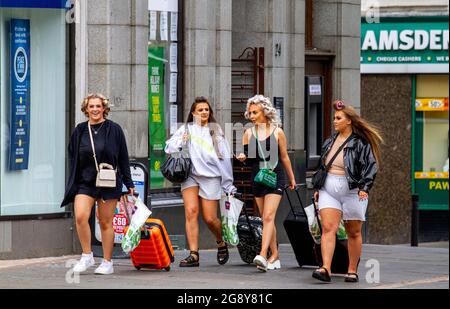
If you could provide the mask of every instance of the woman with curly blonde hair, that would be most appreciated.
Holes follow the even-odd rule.
[[[95,270],[96,274],[108,275],[114,273],[112,258],[114,240],[113,219],[117,203],[122,194],[123,182],[132,195],[134,192],[134,185],[131,177],[128,153],[125,137],[121,127],[113,121],[106,119],[110,111],[108,99],[100,94],[90,94],[82,102],[81,110],[89,120],[79,124],[75,129],[71,137],[68,149],[69,153],[70,175],[62,207],[73,202],[77,232],[83,252],[81,258],[74,268],[74,272],[82,273],[95,264],[91,246],[91,232],[89,220],[94,204],[98,203],[98,214],[101,230],[104,259],[100,266]],[[107,165],[116,172],[116,185],[112,184],[109,188],[96,182],[99,165]]]
[[[259,270],[264,272],[268,269],[272,270],[281,268],[276,237],[275,220],[276,213],[282,198],[286,183],[285,169],[288,175],[290,189],[294,190],[296,186],[294,174],[288,154],[286,137],[281,127],[281,122],[276,110],[268,98],[261,95],[258,95],[248,100],[245,117],[253,122],[254,127],[246,130],[243,140],[244,148],[244,153],[240,155],[236,158],[242,162],[247,161],[252,167],[252,185],[253,191],[258,208],[263,220],[263,229],[262,244],[260,254],[254,258],[254,262]],[[261,174],[268,173],[272,175],[272,183],[261,181]],[[271,251],[270,259],[267,257],[269,247]]]

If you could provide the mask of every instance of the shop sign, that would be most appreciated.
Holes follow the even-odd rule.
[[[449,103],[449,102],[448,98],[424,98],[420,99],[416,99],[416,104],[415,102],[416,110],[417,111],[423,112],[426,111],[448,111]]]
[[[148,9],[150,11],[172,12],[178,12],[178,0],[151,0],[147,3],[149,4]]]
[[[415,174],[415,178],[418,179],[448,179],[449,177],[449,172],[416,172]]]
[[[162,187],[164,183],[164,178],[160,172],[160,168],[166,158],[164,150],[166,139],[166,130],[165,111],[165,62],[164,58],[166,50],[165,46],[149,46],[149,79],[150,83],[149,88],[149,105],[150,151],[150,176],[151,186],[153,189]]]
[[[398,73],[449,73],[449,28],[448,21],[438,20],[417,20],[405,18],[393,18],[383,20],[379,23],[362,23],[361,42],[361,73],[377,73],[381,74]]]
[[[70,8],[71,4],[71,0],[0,0],[0,7],[23,8],[50,8],[54,9],[61,8]]]
[[[419,210],[441,210],[448,211],[449,207],[449,183],[448,179],[439,179],[415,179],[415,190],[419,197]]]
[[[30,20],[11,19],[11,26],[10,66],[11,86],[10,133],[9,164],[9,169],[13,171],[20,170],[27,170],[29,157],[30,131],[30,93],[31,85],[30,80],[31,70],[30,47]]]

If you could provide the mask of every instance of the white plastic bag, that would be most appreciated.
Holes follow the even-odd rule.
[[[312,204],[310,205],[304,209],[307,216],[309,228],[310,233],[313,239],[316,244],[320,244],[321,242],[321,230],[319,225],[318,218],[318,216],[320,221],[320,215],[316,216],[315,213],[315,208],[314,204]],[[343,240],[347,239],[347,236],[344,223],[342,219],[341,221],[337,232],[337,236],[339,240]]]
[[[222,234],[223,240],[227,243],[234,246],[239,243],[239,239],[237,231],[237,226],[240,215],[244,202],[241,201],[230,195],[227,195],[221,198],[220,205],[221,220]]]
[[[141,237],[141,228],[145,223],[148,218],[152,213],[142,201],[140,198],[132,197],[133,204],[131,203],[131,218],[129,227],[121,245],[122,249],[125,253],[129,253],[135,249],[139,244]],[[130,202],[128,206],[130,208]]]

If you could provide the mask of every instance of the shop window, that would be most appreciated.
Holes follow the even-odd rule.
[[[0,216],[45,214],[63,212],[65,208],[59,208],[64,195],[65,183],[66,150],[67,146],[66,134],[66,30],[65,11],[52,9],[19,9],[1,8],[0,13],[0,122],[1,126],[0,143]],[[11,43],[11,26],[13,18],[30,25],[25,27],[19,26],[17,32],[21,31],[29,34],[29,52],[26,57],[22,50],[12,54],[17,71],[12,69],[10,52],[12,48]],[[11,81],[15,78],[19,80],[24,76],[29,76],[29,89],[25,92],[15,92]],[[27,120],[23,121],[20,117],[22,112],[14,104],[24,104],[23,111],[27,112]],[[25,143],[29,143],[25,149],[25,157],[10,158],[22,154],[21,148]],[[20,138],[16,144],[17,135],[25,135],[24,142]]]
[[[180,97],[181,87],[181,72],[180,67],[182,34],[180,24],[180,14],[179,10],[182,6],[180,1],[154,1],[149,3],[149,43],[148,47],[149,63],[149,143],[150,187],[153,193],[164,192],[176,190],[173,185],[162,176],[160,169],[166,158],[164,150],[166,141],[177,129],[177,124],[182,122],[182,105]]]
[[[414,162],[415,168],[415,190],[420,196],[421,204],[421,208],[429,210],[448,209],[449,171],[449,119],[448,98],[449,94],[448,75],[424,75],[416,77],[415,125],[415,158]]]

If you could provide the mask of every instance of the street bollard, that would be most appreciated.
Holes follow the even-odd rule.
[[[418,247],[418,242],[419,222],[419,197],[417,194],[413,194],[412,197],[412,214],[411,221],[412,219],[411,226],[411,246],[414,247]]]

